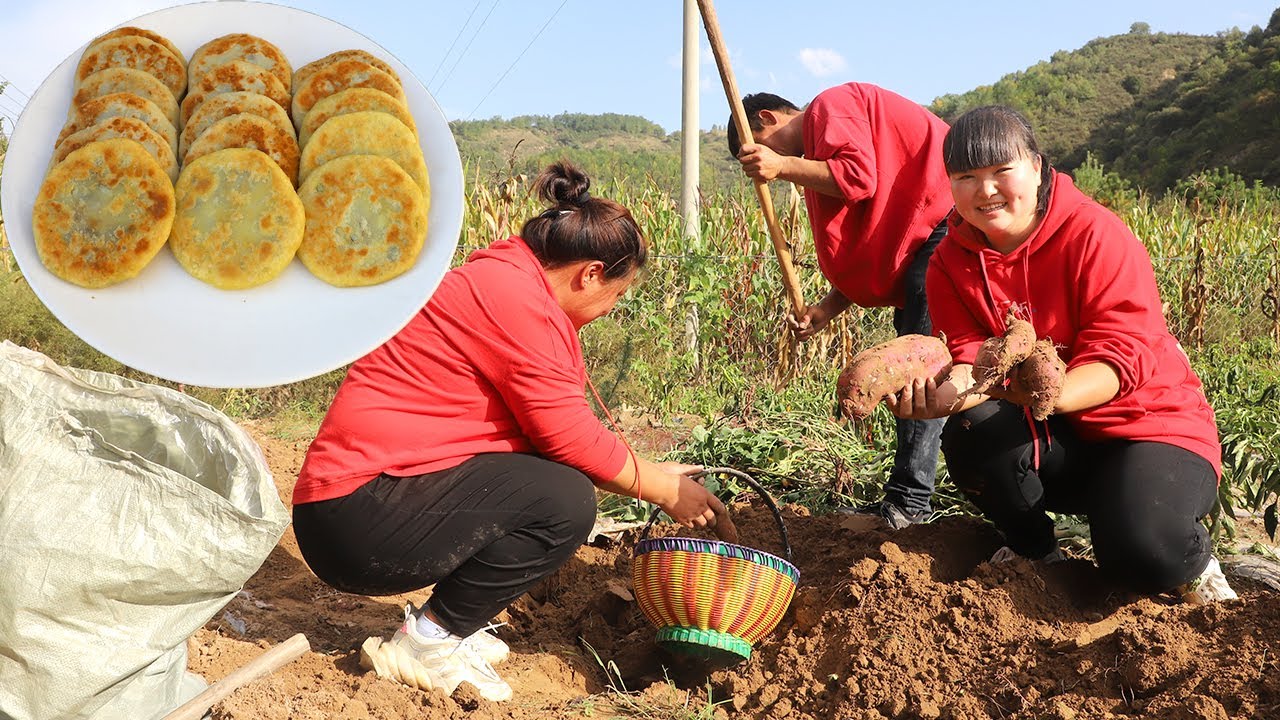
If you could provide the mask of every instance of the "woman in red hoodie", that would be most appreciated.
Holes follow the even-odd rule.
[[[1184,352],[1167,328],[1150,259],[1144,246],[1118,217],[1080,192],[1067,176],[1054,171],[1039,150],[1028,120],[1010,108],[993,106],[971,110],[956,121],[944,142],[944,158],[956,206],[927,274],[927,292],[934,330],[945,335],[955,365],[944,383],[920,377],[889,403],[901,418],[949,417],[941,445],[951,478],[1004,535],[1008,544],[995,558],[1061,559],[1047,510],[1087,515],[1099,568],[1122,584],[1146,594],[1177,590],[1189,603],[1233,598],[1200,520],[1212,509],[1221,472],[1221,452],[1214,415]],[[977,349],[986,338],[1003,334],[1009,309],[1032,324],[1038,338],[1050,338],[1067,367],[1064,388],[1047,422],[1035,422],[1028,411],[1029,397],[1015,381],[983,394],[968,394]]]
[[[342,591],[366,595],[402,594],[435,585],[430,597],[420,608],[406,607],[405,622],[389,641],[370,637],[361,648],[361,665],[411,686],[450,693],[465,679],[491,700],[506,700],[512,691],[490,666],[506,658],[508,647],[483,629],[508,604],[564,564],[587,538],[596,518],[596,488],[654,502],[678,522],[695,527],[714,526],[722,539],[735,539],[722,502],[690,476],[698,467],[641,460],[597,419],[584,398],[585,369],[577,333],[583,326],[607,313],[631,285],[647,258],[647,244],[630,213],[617,203],[588,195],[589,179],[572,165],[553,164],[536,180],[535,189],[551,206],[524,224],[520,236],[496,242],[447,273],[427,304],[395,337],[351,366],[305,458],[293,496],[295,530],[302,555],[318,578]]]

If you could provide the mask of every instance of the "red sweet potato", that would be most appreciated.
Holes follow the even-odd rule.
[[[1017,317],[1011,307],[1006,318],[1006,331],[1002,336],[990,338],[983,343],[977,353],[973,367],[973,377],[976,384],[965,394],[982,393],[1001,383],[1009,372],[1030,354],[1036,341],[1035,330],[1030,323]]]
[[[848,417],[859,419],[869,416],[877,404],[887,396],[901,389],[914,379],[921,376],[930,376],[940,381],[946,377],[952,366],[952,359],[944,341],[934,337],[919,335],[906,335],[859,352],[845,368],[838,379],[837,390],[841,411]]]
[[[1021,387],[1032,397],[1031,411],[1036,421],[1044,421],[1051,413],[1062,391],[1067,369],[1050,340],[1042,339],[1035,342],[1032,352],[1018,366],[1014,372]]]

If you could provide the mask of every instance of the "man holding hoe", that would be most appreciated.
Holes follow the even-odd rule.
[[[897,335],[932,333],[923,285],[930,256],[946,231],[945,218],[952,206],[949,182],[942,161],[942,144],[948,124],[914,102],[871,84],[849,83],[823,91],[803,110],[779,96],[766,93],[748,95],[742,100],[755,142],[743,144],[731,119],[728,128],[729,149],[752,179],[764,181],[782,179],[803,187],[820,270],[832,287],[822,300],[789,320],[800,341],[812,337],[852,304],[867,307],[894,306],[894,325]],[[895,529],[926,521],[930,513],[943,423],[937,420],[897,420],[897,454],[881,500],[858,509],[881,516]]]

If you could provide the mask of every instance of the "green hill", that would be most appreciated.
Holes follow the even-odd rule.
[[[1129,34],[1095,39],[1076,51],[1054,53],[1051,59],[966,93],[939,97],[930,108],[947,120],[972,107],[993,103],[1012,105],[1031,119],[1051,160],[1067,170],[1080,166],[1089,152],[1122,176],[1148,189],[1163,190],[1185,176],[1224,166],[1250,180],[1280,186],[1280,13],[1277,9],[1267,29],[1235,30],[1210,36],[1150,33],[1146,23],[1135,23]]]

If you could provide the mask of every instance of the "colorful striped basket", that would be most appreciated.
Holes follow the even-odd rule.
[[[700,475],[724,474],[739,478],[755,490],[774,514],[782,538],[786,559],[744,546],[718,541],[678,537],[646,538],[660,511],[655,509],[633,553],[632,576],[636,597],[643,613],[657,628],[657,644],[674,652],[722,662],[738,662],[750,658],[752,646],[775,628],[787,609],[797,586],[799,573],[791,560],[791,547],[781,515],[769,494],[750,476],[727,467],[704,470]]]

